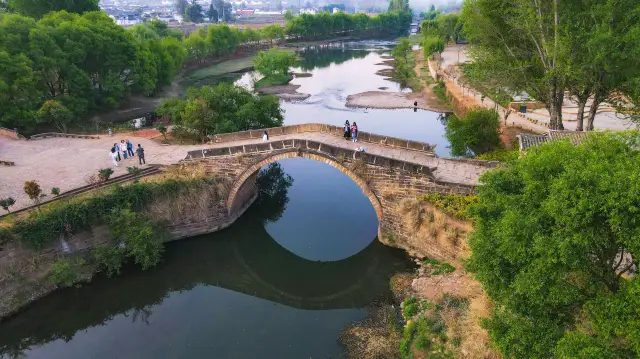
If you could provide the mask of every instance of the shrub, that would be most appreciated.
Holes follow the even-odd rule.
[[[51,194],[54,196],[58,196],[60,193],[60,189],[56,187],[53,187],[51,190]]]
[[[419,304],[415,296],[411,296],[403,301],[403,314],[405,318],[407,320],[411,318],[416,314],[418,313],[419,308]]]
[[[0,199],[0,207],[1,207],[6,211],[9,213],[11,213],[9,208],[15,204],[15,200],[11,197],[8,197]]]
[[[433,193],[420,197],[418,201],[426,201],[438,209],[443,211],[447,214],[462,219],[469,219],[470,215],[469,211],[474,204],[478,202],[478,197],[474,195],[457,195]]]
[[[119,275],[126,256],[125,250],[118,245],[107,244],[94,247],[94,248],[91,252],[91,257],[93,261],[97,266],[98,270],[103,271],[110,277],[114,275]]]
[[[498,149],[476,156],[475,158],[480,160],[497,161],[506,163],[511,164],[517,161],[519,155],[519,151],[517,148],[512,150],[502,149]]]
[[[88,228],[95,223],[105,219],[112,209],[121,207],[126,203],[134,210],[140,210],[154,198],[170,193],[174,193],[186,187],[194,186],[207,185],[214,183],[213,179],[182,180],[182,181],[171,179],[161,183],[148,182],[132,184],[125,186],[115,186],[101,190],[92,197],[86,197],[62,203],[54,203],[47,206],[47,210],[36,217],[29,217],[21,218],[13,225],[12,230],[22,242],[33,248],[39,249],[62,233],[66,225],[70,225],[74,230]]]
[[[103,182],[106,182],[114,172],[113,169],[109,168],[104,168],[106,169],[101,169],[98,171],[98,175],[99,179]]]
[[[447,263],[442,263],[436,267],[432,273],[432,274],[437,275],[452,273],[454,270],[455,272],[455,267]]]
[[[403,337],[400,346],[400,354],[403,359],[411,357],[411,345],[416,328],[415,322],[411,321],[408,321],[403,333]]]
[[[81,281],[83,277],[83,268],[86,263],[83,258],[73,258],[71,259],[61,259],[55,262],[51,268],[48,279],[51,284],[61,287],[70,287]]]
[[[26,181],[23,188],[24,191],[33,202],[37,205],[39,206],[42,195],[42,191],[39,185],[35,180],[30,180],[32,181]]]
[[[162,134],[165,141],[167,140],[166,135],[168,129],[167,128],[164,124],[161,123],[156,126],[156,129]]]
[[[153,267],[161,260],[163,250],[162,237],[154,228],[150,220],[143,216],[142,214],[136,213],[129,209],[121,210],[114,208],[108,218],[112,239],[118,242],[122,241],[126,249],[126,255],[134,258],[136,264],[140,265],[143,270]]]
[[[480,155],[503,147],[500,137],[500,125],[498,113],[492,109],[476,108],[468,113],[464,120],[459,119],[454,115],[448,115],[445,133],[446,138],[449,139],[452,155],[457,156],[463,156]]]
[[[129,166],[131,167],[127,167],[127,172],[130,174],[136,175],[140,173],[141,171],[141,169],[139,167],[135,166]]]

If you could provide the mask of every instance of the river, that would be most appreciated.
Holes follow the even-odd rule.
[[[0,357],[48,358],[336,358],[342,353],[337,336],[350,323],[364,318],[368,305],[392,300],[388,280],[395,273],[413,268],[405,252],[384,246],[377,241],[377,217],[368,199],[350,178],[327,164],[304,159],[288,159],[264,169],[259,182],[262,193],[257,202],[233,225],[224,231],[167,244],[163,264],[146,272],[129,266],[120,277],[111,278],[97,277],[90,285],[58,291],[0,325]],[[361,130],[436,144],[436,152],[443,157],[449,154],[440,115],[427,111],[351,109],[344,106],[347,95],[370,90],[400,91],[399,86],[374,74],[390,43],[367,41],[304,51],[299,71],[312,72],[312,77],[294,79],[293,83],[301,85],[299,91],[312,94],[307,100],[297,103],[283,103],[286,124],[318,122],[340,125],[346,120],[357,122]],[[223,78],[249,86],[254,73],[246,73]],[[214,78],[204,82],[213,83],[222,79]]]

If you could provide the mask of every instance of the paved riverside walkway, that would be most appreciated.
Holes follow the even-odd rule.
[[[171,165],[184,159],[189,151],[260,143],[262,139],[252,139],[212,144],[192,145],[174,145],[164,146],[147,138],[139,138],[132,134],[117,134],[112,137],[102,136],[98,139],[52,138],[24,141],[13,140],[0,136],[0,159],[15,162],[15,166],[9,167],[0,166],[0,198],[11,196],[16,200],[16,205],[10,209],[16,210],[32,204],[23,190],[24,181],[36,180],[40,185],[44,193],[50,194],[51,188],[58,187],[63,192],[86,185],[88,176],[97,173],[99,169],[114,167],[108,154],[114,142],[118,142],[122,139],[129,139],[136,148],[139,143],[144,147],[147,164]],[[436,157],[430,153],[409,150],[371,143],[355,143],[327,133],[317,132],[303,132],[272,137],[273,140],[293,139],[312,140],[347,149],[355,150],[359,146],[364,147],[367,152],[378,155],[435,168],[434,174],[437,180],[448,182],[471,185],[477,184],[478,176],[489,168],[472,162]],[[137,157],[121,161],[113,176],[127,174],[126,166],[139,166]]]

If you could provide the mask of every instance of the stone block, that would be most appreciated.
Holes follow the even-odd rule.
[[[232,146],[234,147],[229,147],[229,151],[231,155],[240,154],[244,153],[244,149],[243,146]]]

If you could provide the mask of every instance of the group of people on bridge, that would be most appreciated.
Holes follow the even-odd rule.
[[[344,126],[344,138],[347,139],[351,138],[353,142],[357,142],[358,128],[355,120],[351,126],[348,120],[346,120]]]

